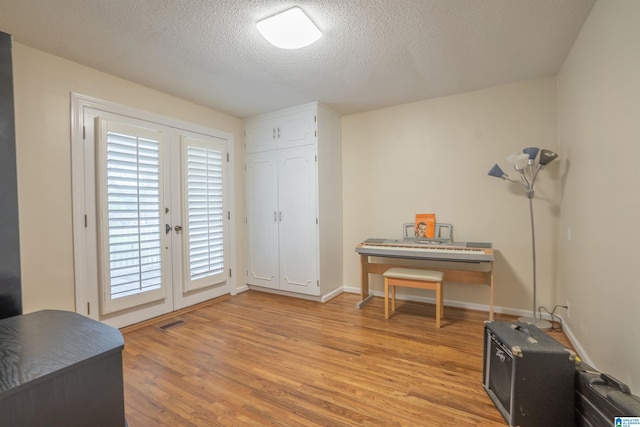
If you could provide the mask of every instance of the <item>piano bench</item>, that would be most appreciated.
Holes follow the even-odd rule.
[[[443,310],[443,300],[442,285],[444,273],[438,271],[424,270],[405,268],[392,268],[383,273],[384,279],[385,315],[385,319],[389,319],[389,289],[391,286],[392,304],[392,312],[396,311],[396,303],[395,299],[396,287],[406,287],[433,290],[436,290],[436,327],[440,328],[441,319],[444,317]]]

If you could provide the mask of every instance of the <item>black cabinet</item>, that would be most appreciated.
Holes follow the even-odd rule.
[[[13,86],[12,69],[12,42],[10,34],[0,32],[0,318],[22,314],[19,234],[16,160]]]
[[[75,313],[53,310],[45,310],[0,320],[0,426],[39,427],[120,427],[125,426],[122,357],[124,341],[120,332],[116,329]]]

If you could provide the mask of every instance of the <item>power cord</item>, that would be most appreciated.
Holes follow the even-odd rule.
[[[568,309],[568,307],[564,305],[556,305],[550,313],[543,305],[538,308],[539,313],[539,317],[542,318],[542,309],[551,317],[550,321],[552,326],[552,330],[556,332],[562,332],[562,319],[557,315],[555,313],[558,308]]]

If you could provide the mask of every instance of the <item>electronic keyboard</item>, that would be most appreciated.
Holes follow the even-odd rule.
[[[464,262],[490,262],[494,261],[494,255],[491,243],[478,243],[456,242],[448,243],[428,242],[422,243],[416,240],[408,242],[401,240],[379,239],[368,239],[356,247],[356,252],[362,255],[385,257]]]

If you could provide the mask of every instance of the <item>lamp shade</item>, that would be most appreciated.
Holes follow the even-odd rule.
[[[521,153],[523,154],[516,154],[508,156],[507,159],[514,167],[517,171],[519,171],[526,167],[528,163],[529,158],[528,154]]]
[[[530,160],[534,160],[536,157],[539,151],[539,148],[535,147],[530,147],[523,149],[523,153],[528,154]]]
[[[541,149],[539,163],[541,166],[545,166],[552,161],[558,157],[558,155],[554,152],[550,150],[545,149]]]
[[[490,176],[496,177],[499,178],[503,178],[503,179],[507,176],[503,171],[498,164],[495,164],[491,169],[488,174]]]

